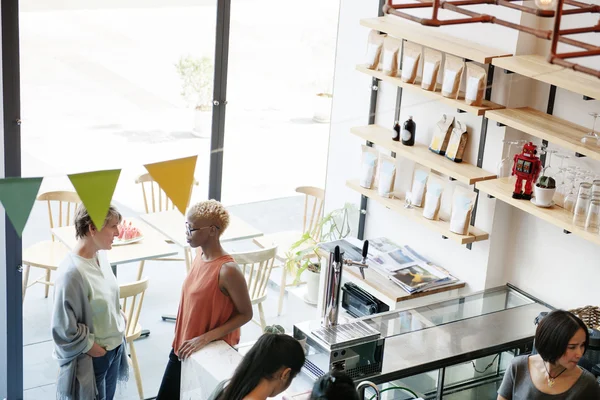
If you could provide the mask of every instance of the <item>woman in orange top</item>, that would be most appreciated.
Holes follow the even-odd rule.
[[[176,324],[173,346],[156,400],[171,400],[180,398],[181,361],[211,342],[221,339],[233,346],[240,341],[240,327],[252,319],[253,313],[246,282],[243,274],[233,259],[220,245],[220,236],[229,224],[229,214],[219,201],[210,200],[196,204],[188,211],[186,224],[187,240],[192,248],[200,248],[193,262],[192,267],[183,284]]]

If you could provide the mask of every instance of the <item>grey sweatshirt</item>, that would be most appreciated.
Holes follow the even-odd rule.
[[[59,267],[55,285],[53,314],[51,324],[52,336],[55,344],[54,355],[60,365],[60,370],[57,382],[57,399],[75,400],[84,399],[96,399],[96,386],[92,358],[87,353],[93,345],[95,340],[92,308],[90,304],[91,289],[88,280],[84,278],[85,269],[81,267],[73,255],[69,254]],[[119,381],[126,381],[128,377],[128,366],[126,353],[124,350],[120,366],[120,372]]]

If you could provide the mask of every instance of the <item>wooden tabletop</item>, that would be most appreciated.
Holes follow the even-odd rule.
[[[188,249],[189,245],[186,240],[185,227],[185,218],[178,210],[171,210],[167,211],[140,215],[140,218],[159,232],[179,246]],[[221,237],[221,242],[225,242],[255,238],[264,234],[236,216],[230,214],[230,223],[227,229],[223,233]]]
[[[135,218],[126,219],[139,229],[143,236],[143,240],[133,243],[125,245],[115,246],[107,253],[108,259],[111,265],[115,265],[163,257],[167,257],[176,255],[178,251],[174,251],[154,229],[140,220]],[[75,226],[66,226],[52,229],[52,233],[70,250],[76,245],[75,230]]]

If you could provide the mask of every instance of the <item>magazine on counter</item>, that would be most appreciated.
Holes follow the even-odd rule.
[[[415,264],[405,267],[390,274],[390,279],[400,286],[408,292],[413,293],[438,287],[450,284],[457,282],[457,279],[443,272],[434,266],[419,262],[415,263]]]

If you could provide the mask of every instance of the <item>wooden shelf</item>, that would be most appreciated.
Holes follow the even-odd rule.
[[[585,145],[581,143],[580,139],[591,130],[578,125],[528,107],[523,108],[495,110],[486,113],[486,117],[523,132],[592,158],[600,161],[600,147],[591,145]]]
[[[388,208],[425,226],[431,230],[435,231],[448,238],[460,244],[466,244],[489,239],[489,234],[482,231],[472,226],[470,226],[468,235],[459,235],[449,230],[449,222],[440,220],[436,221],[427,219],[422,216],[423,208],[412,208],[408,209],[404,207],[404,198],[386,198],[379,196],[376,190],[366,189],[360,186],[357,180],[347,181],[347,186],[355,191]]]
[[[366,19],[360,21],[361,25],[376,30],[386,33],[396,38],[403,39],[469,60],[475,61],[484,64],[490,63],[494,58],[512,56],[512,54],[493,48],[485,46],[445,34],[436,28],[426,27],[417,24],[404,21],[396,17],[387,15],[383,17]]]
[[[438,84],[435,92],[421,89],[420,82],[412,84],[404,82],[399,78],[389,76],[381,72],[369,69],[362,65],[358,65],[356,69],[361,72],[381,80],[412,91],[420,93],[425,96],[433,99],[441,101],[453,107],[479,116],[483,115],[486,111],[494,109],[500,109],[504,108],[503,106],[484,99],[483,106],[480,107],[469,105],[468,106],[464,100],[464,94],[460,93],[458,99],[453,99],[442,96],[441,91],[441,85]]]
[[[596,244],[600,244],[600,234],[587,232],[583,229],[575,226],[572,222],[572,213],[560,207],[556,206],[549,208],[544,208],[536,206],[528,200],[513,199],[512,194],[514,187],[515,178],[502,178],[498,179],[480,182],[475,185],[480,191],[493,196],[498,199],[519,209],[544,220],[562,229],[572,233]]]
[[[402,156],[453,178],[461,182],[469,185],[482,180],[495,179],[496,175],[470,164],[464,162],[460,163],[456,163],[448,159],[444,156],[433,153],[427,146],[417,143],[413,146],[406,146],[398,142],[392,140],[393,130],[389,130],[377,125],[369,125],[367,126],[355,127],[351,128],[351,132],[355,135],[385,148]]]
[[[600,79],[587,74],[582,73],[553,64],[548,63],[543,56],[535,55],[522,55],[502,58],[494,58],[492,62],[493,65],[536,80],[547,83],[566,90],[596,99],[600,100]]]

